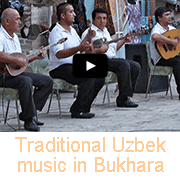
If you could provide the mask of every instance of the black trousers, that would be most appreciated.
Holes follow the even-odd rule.
[[[131,60],[127,60],[120,58],[113,58],[108,60],[108,71],[112,71],[113,72],[117,75],[119,90],[119,95],[118,97],[124,96],[127,97],[127,96],[132,97],[133,95],[137,80],[140,73],[140,68],[141,70],[140,64],[136,62]]]
[[[0,77],[0,87],[3,87],[17,89],[19,92],[19,98],[22,110],[22,116],[25,119],[31,118],[37,115],[36,109],[37,110],[42,110],[52,90],[53,86],[53,81],[51,77],[44,75],[40,74],[28,73],[25,72],[15,77],[5,77],[5,80],[3,80],[3,76],[1,74]],[[33,87],[34,85],[34,89],[33,91]]]
[[[78,85],[78,94],[76,99],[72,105],[70,109],[70,110],[71,113],[76,112],[90,112],[91,105],[101,88],[103,87],[105,80],[104,78],[75,78],[73,75],[73,65],[71,64],[64,64],[55,69],[51,71],[50,72],[50,76],[53,78],[59,78],[64,80],[74,85]]]
[[[156,65],[165,66],[171,66],[173,68],[173,72],[177,86],[177,91],[179,95],[180,93],[180,57],[178,56],[173,57],[175,58],[171,58],[167,60],[163,58],[162,57]]]

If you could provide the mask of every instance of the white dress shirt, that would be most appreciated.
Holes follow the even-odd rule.
[[[92,24],[92,25],[91,29],[96,31],[96,36],[91,40],[94,41],[98,39],[106,37],[105,38],[108,40],[106,41],[111,41],[112,39],[106,27],[103,30],[103,31],[99,29],[99,28]],[[108,58],[116,58],[117,48],[117,43],[113,43],[109,44],[109,47],[106,53],[104,54],[106,54]],[[86,29],[82,35],[81,39],[83,40],[87,34],[88,33],[88,29]]]
[[[155,65],[156,64],[158,64],[156,63],[160,60],[161,56],[157,50],[155,45],[155,41],[151,38],[150,45],[150,49],[151,57]],[[151,32],[151,37],[154,33],[161,34],[162,34],[166,32],[167,30],[162,27],[159,23],[156,23],[156,24],[153,28]],[[170,25],[168,25],[169,30],[171,30],[176,29],[176,28]]]
[[[67,64],[68,63],[72,64],[73,58],[73,56],[72,56],[65,58],[59,59],[56,57],[56,53],[61,50],[68,49],[79,46],[81,42],[81,40],[78,34],[77,34],[75,29],[71,27],[71,31],[70,32],[62,27],[59,23],[56,23],[56,25],[52,30],[49,35],[49,44],[51,44],[57,42],[59,39],[66,38],[67,36],[68,40],[61,44],[57,44],[57,45],[50,48],[50,56],[49,67],[50,71],[54,69],[63,64]]]
[[[20,53],[22,52],[18,36],[14,33],[12,38],[8,33],[3,27],[1,24],[0,31],[0,52],[4,52],[8,54],[15,53]]]

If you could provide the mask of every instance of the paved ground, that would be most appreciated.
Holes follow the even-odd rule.
[[[42,112],[38,112],[38,117],[40,121],[44,121],[45,125],[41,127],[41,132],[126,132],[159,131],[180,131],[180,117],[179,113],[180,107],[180,100],[178,100],[178,96],[176,90],[174,79],[172,81],[173,98],[172,101],[169,94],[165,97],[165,92],[153,93],[145,100],[145,94],[135,94],[132,100],[140,105],[138,108],[120,108],[116,107],[115,100],[117,93],[114,93],[115,88],[116,84],[109,85],[110,99],[110,108],[107,104],[107,98],[105,104],[102,103],[105,87],[102,89],[93,105],[91,112],[96,114],[94,118],[90,119],[71,119],[69,111],[70,106],[74,100],[72,93],[61,93],[62,119],[59,118],[58,107],[57,101],[55,96],[54,96],[51,109],[48,115],[47,112],[47,103],[45,107]],[[14,127],[17,128],[17,122],[15,116],[15,108],[11,107],[9,115],[10,119],[8,122]],[[13,131],[1,121],[0,124],[0,131],[4,132],[7,131]],[[21,130],[17,130],[20,132],[24,132],[23,123],[22,124]],[[0,116],[2,121],[2,108],[0,108]],[[14,104],[12,101],[11,103],[12,107]]]

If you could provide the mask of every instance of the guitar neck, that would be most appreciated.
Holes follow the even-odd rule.
[[[132,36],[141,35],[149,32],[146,31],[148,30],[143,30],[145,31],[142,31],[134,33],[130,33],[128,36],[128,37]],[[115,43],[119,41],[124,39],[126,37],[125,36],[115,39],[112,40],[107,42],[108,44],[113,43]]]
[[[108,44],[115,43],[125,38],[126,37],[122,37],[120,38],[114,39],[110,41],[107,42]]]
[[[60,43],[60,44],[66,41],[67,39],[68,38],[64,38],[62,39],[61,39],[55,43],[53,43],[47,46],[32,53],[28,55],[27,54],[27,58],[28,60],[35,56],[36,56],[42,53],[42,52],[47,50],[56,45]]]

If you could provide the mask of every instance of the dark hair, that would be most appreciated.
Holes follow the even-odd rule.
[[[173,11],[169,8],[167,7],[159,7],[157,10],[156,8],[155,15],[156,22],[159,22],[158,17],[162,17],[163,13],[171,11],[169,12]]]
[[[56,12],[58,21],[60,21],[61,18],[61,14],[64,13],[65,14],[67,10],[66,6],[67,8],[68,5],[72,5],[68,3],[62,3],[58,5],[56,10],[58,11]]]
[[[108,11],[107,13],[106,9],[100,8],[95,9],[92,13],[92,19],[95,20],[97,12],[98,13],[103,13],[107,14],[107,18],[108,16]]]

